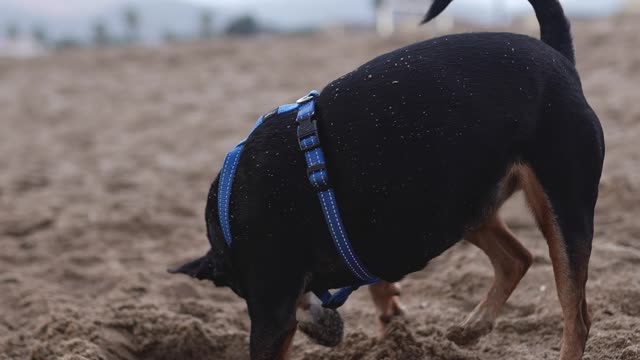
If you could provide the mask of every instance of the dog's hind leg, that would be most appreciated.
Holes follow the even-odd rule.
[[[532,208],[540,228],[548,243],[550,256],[552,261],[558,295],[563,312],[564,324],[563,337],[560,360],[575,360],[582,359],[591,324],[587,306],[585,287],[588,275],[588,265],[590,256],[593,233],[593,211],[594,199],[581,199],[570,194],[574,191],[570,188],[551,190],[562,181],[553,184],[549,183],[550,193],[544,191],[536,176],[531,169],[526,169],[528,174],[525,181],[524,189],[529,203]],[[597,189],[592,189],[593,194],[597,194]],[[573,190],[579,190],[576,186]]]
[[[533,139],[525,151],[521,168],[522,187],[548,245],[564,322],[563,336],[560,360],[577,360],[582,359],[591,325],[585,291],[594,230],[594,216],[605,153],[603,132],[597,117],[585,103],[569,104],[552,108],[538,127],[539,137]],[[571,96],[570,101],[575,102],[576,98]]]
[[[404,315],[405,311],[400,302],[400,287],[399,283],[391,283],[383,281],[378,282],[369,286],[370,293],[378,312],[383,334],[388,323],[395,317]]]
[[[494,281],[489,291],[483,300],[473,311],[462,325],[450,328],[447,335],[449,339],[461,345],[472,343],[492,330],[496,318],[502,307],[532,264],[532,255],[515,237],[500,217],[496,215],[478,229],[466,235],[466,240],[480,248],[489,258],[494,269]]]

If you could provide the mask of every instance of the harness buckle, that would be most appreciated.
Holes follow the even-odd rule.
[[[307,120],[300,122],[298,127],[297,130],[297,136],[299,141],[312,135],[316,135],[317,137],[318,131],[316,121],[314,120],[307,119]]]
[[[315,149],[320,147],[320,141],[318,131],[317,124],[315,120],[306,119],[305,121],[300,122],[297,131],[297,135],[298,141],[300,148],[303,152],[307,152]]]
[[[326,164],[324,163],[319,163],[307,168],[307,174],[309,177],[311,176],[315,173],[321,171],[326,171]]]
[[[331,187],[329,180],[325,163],[318,163],[307,168],[307,175],[310,182],[314,189],[319,193],[329,190]]]
[[[308,102],[319,96],[319,95],[316,91],[312,91],[307,95],[301,98],[296,101],[297,104],[303,104]]]

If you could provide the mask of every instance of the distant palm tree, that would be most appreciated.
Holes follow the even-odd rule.
[[[259,27],[258,23],[254,17],[249,15],[245,15],[237,18],[232,21],[227,27],[226,32],[229,35],[235,36],[239,35],[242,36],[246,36],[255,34],[259,32]]]
[[[78,48],[80,46],[80,42],[75,38],[71,37],[65,37],[56,41],[53,45],[55,49],[60,50],[65,50]]]
[[[17,24],[13,23],[10,24],[6,26],[5,32],[6,38],[13,41],[17,40],[20,34],[20,30]]]
[[[139,35],[140,17],[137,10],[134,8],[130,7],[125,10],[123,14],[123,18],[125,25],[127,29],[127,42],[131,43],[135,42],[139,40]]]
[[[32,30],[32,36],[35,41],[41,45],[45,46],[48,45],[48,36],[46,30],[43,26],[34,26]]]
[[[208,10],[203,10],[200,16],[200,39],[209,39],[213,36],[214,32],[213,25],[213,15],[212,11]]]
[[[164,43],[169,44],[170,44],[174,43],[178,41],[178,37],[174,31],[170,29],[168,29],[164,31],[163,35],[163,39]]]
[[[93,26],[93,42],[96,46],[101,47],[109,45],[111,39],[106,25],[101,21],[97,21]]]

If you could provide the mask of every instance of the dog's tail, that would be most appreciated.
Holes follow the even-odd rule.
[[[575,65],[575,53],[569,20],[565,16],[564,11],[558,0],[529,0],[533,7],[540,25],[541,36],[541,40],[562,54]],[[453,0],[434,0],[428,12],[421,23],[423,24],[430,21],[441,13]]]

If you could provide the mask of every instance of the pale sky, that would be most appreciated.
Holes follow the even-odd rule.
[[[1,0],[0,3],[9,4],[14,5],[19,8],[25,8],[36,14],[40,14],[58,16],[63,16],[72,15],[80,13],[92,13],[112,4],[120,2],[122,0],[93,0],[89,1],[85,0]]]
[[[352,18],[355,13],[371,14],[371,0],[341,0],[333,0],[326,3],[322,0],[311,2],[307,0],[176,0],[201,5],[216,7],[226,7],[242,11],[255,9],[268,18],[278,19],[282,10],[286,9],[288,14],[301,14],[304,19],[315,17],[322,18],[340,18],[341,14],[347,12]],[[0,5],[5,4],[13,5],[18,8],[27,9],[35,14],[62,17],[74,15],[89,16],[96,14],[110,6],[141,0],[0,0]],[[485,13],[490,14],[498,8],[507,13],[526,11],[531,12],[531,7],[527,0],[455,0],[447,11],[451,15],[468,14],[476,14],[480,16]],[[587,13],[592,14],[606,13],[609,8],[618,8],[623,0],[561,0],[569,14]],[[428,1],[424,0],[426,12]],[[148,2],[153,2],[153,0],[142,0]]]
[[[0,5],[5,4],[12,4],[20,8],[26,8],[35,13],[59,16],[89,13],[96,13],[105,8],[117,4],[131,2],[135,2],[135,0],[55,0],[0,0]],[[306,0],[205,0],[174,0],[192,3],[200,5],[208,5],[214,7],[221,6],[233,8],[245,8],[254,4],[258,4],[262,7],[269,4],[290,4],[293,6],[303,6]],[[344,0],[354,2],[370,4],[370,0]]]
[[[240,4],[242,5],[250,3],[256,0],[185,0],[187,1],[200,4],[209,5],[223,4],[228,5],[236,5]],[[262,0],[263,3],[272,2],[274,1],[272,0]]]

